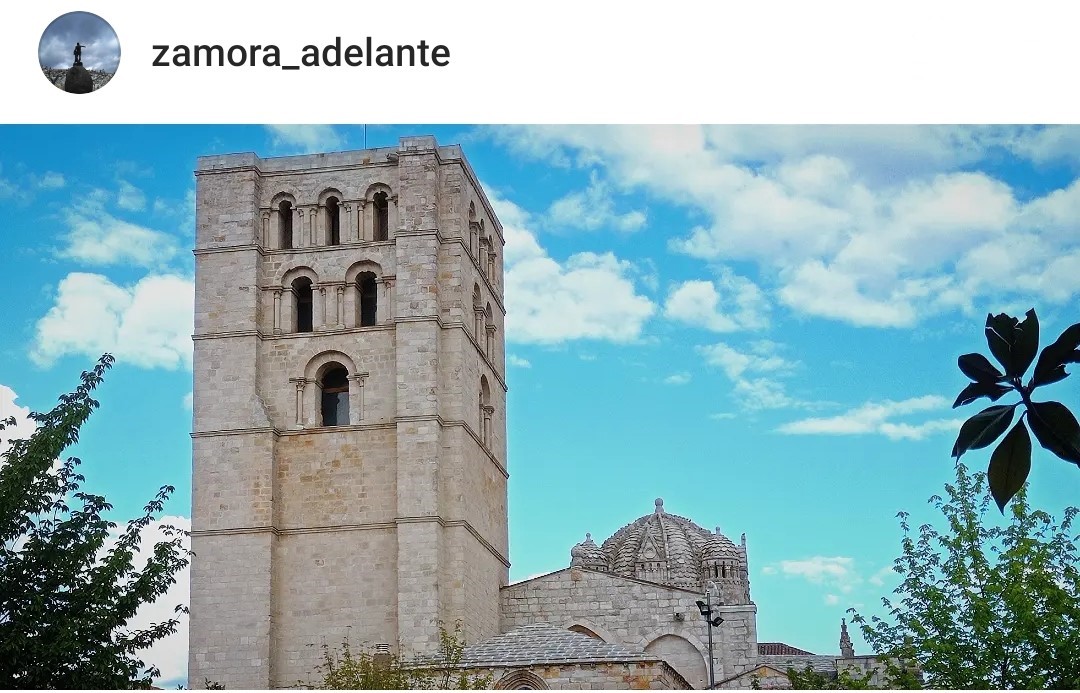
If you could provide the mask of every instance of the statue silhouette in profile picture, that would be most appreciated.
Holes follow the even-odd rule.
[[[81,43],[77,42],[74,49],[74,64],[81,64],[81,58],[82,48],[84,47]]]

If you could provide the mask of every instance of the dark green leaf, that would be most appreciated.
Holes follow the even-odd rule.
[[[1006,375],[1013,375],[1015,370],[1013,351],[1013,345],[1015,341],[1018,323],[1018,319],[1001,312],[997,316],[988,313],[985,330],[988,345],[992,354],[1002,366]]]
[[[1030,470],[1032,444],[1023,420],[1020,420],[1005,437],[992,454],[987,473],[991,492],[999,508],[1003,512],[1004,508],[1025,482]]]
[[[952,457],[959,458],[965,451],[986,447],[1001,435],[1011,423],[1016,405],[996,405],[985,409],[967,420],[962,426],[952,452]]]
[[[1056,401],[1031,403],[1029,410],[1029,421],[1032,431],[1042,446],[1062,459],[1080,465],[1080,423],[1066,406]]]
[[[1038,352],[1039,336],[1039,322],[1035,310],[1031,309],[1027,312],[1024,320],[1020,322],[1015,333],[1015,340],[1012,347],[1013,363],[1015,371],[1008,374],[1012,377],[1022,377],[1034,360]]]
[[[1011,390],[1010,387],[990,382],[975,382],[969,384],[958,396],[953,405],[954,408],[968,404],[982,397],[989,397],[991,401],[995,401]]]
[[[966,376],[979,383],[1000,381],[1004,376],[997,368],[993,366],[987,358],[981,354],[976,353],[964,354],[958,358],[958,365],[960,369]]]
[[[1076,362],[1075,352],[1080,346],[1080,323],[1071,326],[1064,331],[1055,342],[1045,347],[1038,359],[1030,385],[1032,388],[1059,381],[1068,375],[1061,366],[1069,362]]]

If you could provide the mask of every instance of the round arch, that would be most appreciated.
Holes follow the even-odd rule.
[[[366,190],[363,198],[370,203],[374,199],[375,194],[382,192],[386,194],[388,198],[394,195],[392,188],[387,183],[377,182],[370,185]]]
[[[275,194],[270,200],[270,207],[277,209],[281,202],[289,202],[294,208],[297,204],[297,192],[293,189],[286,189]]]
[[[330,197],[336,197],[340,203],[344,201],[345,197],[340,190],[334,187],[328,187],[318,194],[317,200],[320,205],[325,205],[327,201]]]
[[[550,688],[543,679],[531,671],[527,670],[517,670],[502,677],[494,684],[494,689],[499,690],[546,690]]]
[[[328,350],[319,353],[312,357],[307,363],[304,370],[304,379],[310,382],[317,382],[319,378],[330,364],[339,364],[348,371],[350,376],[355,375],[357,371],[355,364],[351,357],[342,352],[334,350]]]
[[[319,280],[318,273],[309,266],[302,265],[288,268],[282,275],[279,283],[281,287],[288,289],[294,280],[301,277],[305,277],[309,279],[313,285],[318,284]]]
[[[383,270],[380,264],[372,260],[366,259],[353,263],[348,269],[345,274],[345,280],[347,284],[354,284],[359,274],[363,272],[370,272],[379,277],[383,277]]]
[[[611,632],[587,619],[577,618],[564,623],[563,628],[569,630],[588,635],[580,630],[575,630],[575,628],[581,628],[590,631],[597,638],[605,642],[612,643],[616,643],[620,642]]]
[[[684,636],[673,633],[666,633],[649,641],[644,648],[644,653],[658,656],[663,659],[677,671],[695,688],[706,688],[708,683],[708,666],[707,657],[692,643]]]

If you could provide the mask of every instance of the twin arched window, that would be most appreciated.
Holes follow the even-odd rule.
[[[326,201],[325,205],[326,215],[327,245],[335,246],[341,244],[340,205],[337,197],[330,196]]]
[[[281,244],[282,249],[292,249],[294,246],[293,231],[293,210],[292,205],[288,200],[280,202],[279,207],[278,206]]]
[[[292,283],[291,287],[295,302],[296,314],[296,332],[313,332],[313,300],[312,281],[306,277],[298,277]]]
[[[378,192],[373,197],[373,217],[374,227],[373,240],[378,241],[384,241],[388,240],[389,226],[389,206],[387,193],[383,192]]]

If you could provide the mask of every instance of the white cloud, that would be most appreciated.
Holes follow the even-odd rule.
[[[549,221],[556,226],[588,230],[607,228],[622,232],[632,232],[643,228],[646,222],[645,212],[634,210],[620,214],[616,212],[610,186],[603,181],[593,171],[589,186],[583,191],[571,193],[555,201],[548,210]]]
[[[673,385],[681,385],[688,384],[691,380],[691,375],[687,372],[680,372],[667,376],[663,381],[664,384]]]
[[[734,385],[733,396],[743,408],[751,410],[774,409],[803,406],[802,402],[789,395],[784,385],[777,377],[789,374],[798,364],[777,355],[778,344],[764,340],[760,340],[750,345],[749,351],[740,351],[723,342],[696,348],[708,364],[721,368]]]
[[[940,396],[929,395],[899,401],[887,400],[866,403],[837,416],[817,418],[808,418],[784,424],[777,429],[779,433],[810,435],[814,434],[843,435],[880,434],[892,440],[908,439],[919,440],[935,433],[944,432],[955,433],[963,423],[962,419],[943,418],[931,419],[916,423],[896,422],[894,418],[922,412],[948,410],[949,402]]]
[[[183,407],[188,411],[193,411],[193,392],[188,392],[183,398],[182,403]]]
[[[729,412],[722,412],[718,413],[709,414],[708,418],[712,420],[725,420],[732,419],[736,418],[736,414]]]
[[[172,635],[162,639],[149,648],[139,652],[139,657],[148,663],[158,667],[162,673],[156,684],[168,683],[174,685],[183,683],[187,676],[188,652],[188,614],[175,614],[176,605],[190,605],[190,568],[186,567],[175,575],[176,581],[165,593],[152,603],[142,605],[128,624],[128,630],[142,629],[175,617],[179,622],[176,632]],[[154,545],[160,541],[169,541],[162,527],[170,525],[180,530],[191,531],[191,519],[180,516],[164,516],[142,530],[139,551],[132,560],[136,570],[141,570],[147,558],[152,554]],[[184,538],[184,548],[190,549],[190,538]]]
[[[146,196],[140,189],[126,181],[121,180],[119,183],[119,190],[117,196],[117,206],[122,209],[128,211],[140,211],[144,209],[146,205]]]
[[[67,245],[59,252],[62,257],[74,259],[94,265],[129,263],[144,267],[161,265],[176,255],[179,247],[175,238],[169,234],[151,229],[119,219],[106,212],[99,195],[88,195],[79,206],[66,208],[62,212],[62,217],[68,229],[65,238]]]
[[[272,136],[273,146],[299,150],[306,153],[311,152],[319,152],[342,149],[345,143],[344,136],[328,125],[268,125],[267,128]]]
[[[815,585],[826,585],[837,588],[843,593],[848,593],[855,587],[862,583],[862,579],[855,569],[855,560],[851,557],[833,556],[835,557],[814,556],[804,559],[781,561],[775,566],[780,573],[788,577],[802,578]]]
[[[896,574],[892,566],[886,566],[874,573],[868,580],[869,583],[877,587],[884,586],[886,578],[897,575]]]
[[[641,190],[658,199],[684,207],[703,222],[670,243],[673,250],[711,262],[740,260],[757,263],[763,287],[796,313],[872,327],[912,327],[928,316],[958,311],[969,312],[976,305],[1009,301],[1067,303],[1080,293],[1080,182],[1028,200],[1004,182],[970,168],[1001,146],[1041,161],[1059,157],[1058,150],[1080,150],[1080,130],[958,127],[641,127],[500,127],[494,136],[517,151],[596,171],[621,194]],[[728,327],[723,309],[710,322],[720,328]],[[997,260],[989,266],[977,260],[986,256]]]
[[[29,418],[30,411],[28,407],[19,406],[15,402],[18,396],[13,389],[5,385],[0,384],[0,422],[12,416],[15,420],[14,426],[7,426],[4,430],[0,430],[0,456],[10,448],[10,441],[30,438],[36,428],[36,423]]]
[[[522,368],[531,368],[531,363],[527,359],[511,354],[506,357],[506,359],[508,364],[515,367]]]
[[[618,259],[614,254],[585,252],[572,255],[561,263],[550,257],[527,226],[530,221],[529,214],[516,205],[490,192],[489,198],[504,226],[505,240],[505,291],[507,307],[506,340],[519,343],[557,344],[579,339],[592,339],[619,342],[632,342],[639,338],[645,322],[657,310],[652,301],[638,293],[633,277],[634,268],[629,262]]]
[[[37,186],[41,189],[53,190],[63,188],[66,183],[64,176],[61,174],[56,172],[48,171],[37,180]]]
[[[722,333],[740,330],[754,330],[764,328],[768,322],[768,300],[758,286],[748,279],[723,269],[717,281],[693,280],[682,282],[672,289],[665,304],[664,315],[670,319]]]
[[[826,594],[824,598],[824,603],[829,606],[834,606],[839,604],[840,598],[838,595],[832,594]]]
[[[112,353],[120,361],[147,368],[192,368],[193,280],[173,275],[148,275],[132,286],[120,286],[99,274],[71,273],[60,282],[53,307],[37,322],[35,340],[30,356],[39,365],[50,365],[64,355],[79,355],[94,359],[106,352]]]

